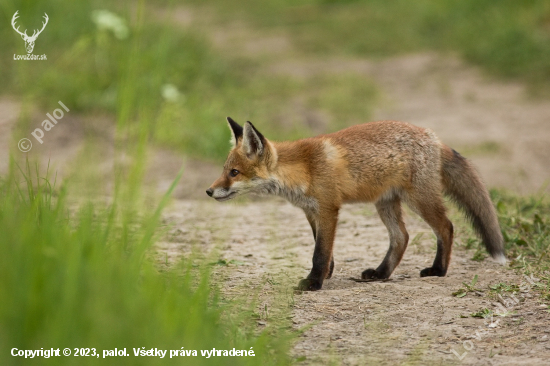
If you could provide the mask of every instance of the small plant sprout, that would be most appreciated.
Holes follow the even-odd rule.
[[[475,292],[482,291],[481,289],[475,288],[475,286],[478,280],[478,275],[476,274],[472,280],[470,284],[463,282],[464,287],[452,293],[452,295],[459,298],[464,297],[467,293],[471,292]]]

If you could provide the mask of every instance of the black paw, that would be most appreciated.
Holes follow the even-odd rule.
[[[305,291],[315,291],[320,290],[322,286],[322,282],[318,280],[312,279],[301,279],[297,287],[298,290]]]
[[[429,267],[424,269],[420,272],[420,276],[422,277],[433,276],[437,276],[442,277],[446,275],[446,271],[443,270],[439,268]]]
[[[364,279],[385,279],[389,277],[390,276],[385,276],[374,269],[370,268],[362,272],[361,278]]]

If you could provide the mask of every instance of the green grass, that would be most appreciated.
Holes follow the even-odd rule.
[[[500,226],[503,235],[506,253],[512,268],[523,270],[527,273],[540,272],[550,270],[550,201],[544,193],[521,196],[509,191],[492,189],[490,192],[493,203],[495,205]],[[465,233],[464,240],[466,249],[474,249],[473,259],[481,261],[488,257],[487,251],[470,227],[466,224],[461,225],[460,214],[457,210],[451,210],[452,214],[456,219],[458,227]],[[540,192],[544,192],[545,188],[541,188]]]
[[[542,87],[548,89],[550,77],[550,3],[544,0],[515,1],[511,0],[496,1],[486,0],[444,0],[440,1],[424,0],[415,1],[399,0],[394,1],[372,0],[272,0],[261,2],[246,0],[230,1],[209,0],[194,3],[212,5],[220,11],[219,20],[229,22],[244,18],[259,30],[270,29],[284,29],[299,51],[320,57],[324,55],[346,55],[380,57],[430,50],[458,53],[468,61],[480,65],[491,74],[501,77],[523,80],[536,88]]]
[[[222,88],[204,85],[205,91],[188,93],[185,101],[178,103],[166,103],[162,105],[154,135],[156,140],[167,146],[175,148],[182,147],[191,156],[215,159],[225,158],[228,151],[230,134],[225,121],[225,115],[229,115],[242,124],[247,120],[251,120],[262,133],[271,140],[294,139],[309,136],[313,133],[331,132],[355,123],[364,122],[370,116],[377,93],[373,83],[367,80],[359,80],[351,75],[340,75],[336,76],[316,75],[297,80],[284,76],[272,76],[257,78],[253,76],[245,78],[246,88]],[[212,98],[206,107],[202,99],[205,94]]]
[[[475,275],[470,283],[463,282],[463,287],[452,293],[453,296],[460,298],[466,296],[469,292],[473,292],[482,291],[481,289],[475,287],[476,284],[478,280],[478,275]]]
[[[471,317],[478,318],[485,318],[483,319],[489,318],[493,315],[493,311],[487,308],[483,308],[478,311],[470,314]]]
[[[549,274],[550,266],[550,203],[547,197],[541,194],[537,195],[521,196],[501,190],[491,190],[492,199],[496,207],[500,225],[504,240],[506,253],[509,261],[509,267],[523,275],[532,276],[539,279],[532,287],[544,300],[550,300],[550,278]],[[467,229],[468,234],[466,240],[466,249],[474,249],[473,260],[483,261],[488,257],[486,250],[480,241],[471,230]],[[490,293],[494,295],[506,292],[516,292],[520,290],[520,284],[499,283],[489,286]],[[465,287],[452,294],[460,298],[467,294],[475,283],[473,281],[471,285],[464,283]]]
[[[453,293],[453,296],[460,297],[466,296],[469,292],[484,291],[488,290],[490,296],[495,298],[499,294],[520,292],[522,284],[529,285],[543,300],[550,301],[550,202],[544,194],[535,194],[522,196],[503,190],[491,190],[491,197],[496,208],[500,226],[503,235],[506,253],[509,263],[507,267],[512,269],[521,275],[521,284],[507,283],[500,283],[492,284],[486,289],[476,288],[477,274],[471,283],[464,282],[462,287]],[[470,226],[458,218],[462,215],[457,211],[451,210],[458,232],[464,233],[463,240],[465,248],[472,250],[472,260],[483,261],[489,257],[485,248]],[[526,275],[536,278],[533,285],[522,276]]]
[[[162,146],[174,148],[193,156],[221,161],[228,150],[228,135],[224,120],[228,114],[238,121],[252,120],[269,137],[276,140],[298,138],[322,132],[329,132],[356,123],[368,121],[377,99],[376,88],[372,82],[353,74],[326,74],[319,72],[299,78],[280,74],[265,69],[270,59],[229,56],[213,49],[208,36],[199,29],[180,27],[156,10],[180,5],[170,1],[112,2],[97,0],[77,2],[7,0],[0,5],[0,17],[8,25],[15,10],[19,11],[18,23],[24,28],[33,29],[40,26],[45,11],[51,20],[36,42],[34,54],[47,54],[48,61],[24,62],[5,57],[0,58],[0,94],[18,96],[31,105],[47,111],[61,99],[73,112],[116,116],[119,127],[133,126],[136,119],[148,121],[147,139]],[[446,0],[437,2],[425,0],[413,2],[403,0],[391,1],[269,0],[265,2],[208,0],[184,5],[200,9],[209,5],[218,15],[207,21],[218,27],[243,19],[251,28],[251,33],[282,29],[298,51],[289,57],[311,56],[316,58],[345,56],[382,57],[429,50],[456,52],[496,75],[527,81],[533,88],[545,87],[550,79],[550,3],[543,1],[512,1]],[[99,29],[92,19],[93,11],[106,8],[121,18],[128,28],[128,37],[119,39],[112,30]],[[0,48],[15,54],[24,54],[23,40],[9,27],[0,28]],[[165,99],[162,92],[169,84],[179,92],[179,98]]]
[[[513,259],[511,266],[519,268],[525,268],[528,270],[534,266],[540,271],[544,271],[550,269],[550,204],[545,196],[541,195],[536,195],[524,197],[511,194],[499,191],[493,191],[492,194],[497,210],[501,227],[503,234],[508,257]]]
[[[67,187],[56,188],[50,179],[39,177],[28,164],[23,176],[14,173],[4,178],[0,185],[0,296],[0,361],[2,365],[21,364],[21,359],[10,356],[11,348],[26,349],[95,348],[102,358],[102,350],[127,348],[131,356],[109,360],[109,364],[166,364],[166,360],[153,357],[133,357],[133,347],[198,350],[199,356],[193,358],[192,364],[286,364],[287,339],[276,329],[270,328],[262,333],[256,334],[254,320],[241,312],[242,304],[221,299],[217,289],[212,284],[208,265],[191,266],[192,257],[160,273],[153,259],[152,245],[157,235],[160,213],[169,193],[154,210],[132,210],[119,199],[106,206],[89,203],[70,210],[66,201]],[[200,350],[213,348],[249,350],[254,349],[256,357],[216,357],[209,359],[200,356]],[[55,364],[97,364],[97,359],[89,357],[62,357],[55,358]],[[49,363],[44,359],[39,358],[32,361],[37,364]],[[188,363],[180,358],[179,363]]]
[[[154,243],[161,233],[160,215],[169,195],[160,200],[144,196],[142,189],[145,161],[150,142],[165,143],[156,133],[169,127],[181,131],[181,125],[162,125],[169,120],[161,118],[166,107],[189,108],[191,119],[182,124],[203,126],[194,130],[195,136],[219,136],[218,144],[227,144],[225,118],[227,101],[219,98],[235,85],[243,85],[235,72],[226,71],[233,64],[213,55],[200,35],[184,32],[172,33],[170,28],[144,15],[144,6],[97,1],[69,3],[58,1],[7,1],[0,4],[1,17],[9,22],[15,10],[19,10],[22,28],[35,26],[29,18],[40,20],[43,12],[48,12],[50,22],[36,44],[34,54],[48,54],[48,62],[18,62],[2,59],[0,63],[1,93],[21,98],[24,102],[19,133],[32,126],[32,108],[47,109],[61,99],[75,114],[110,114],[115,128],[114,174],[106,180],[97,176],[87,160],[57,188],[42,170],[23,165],[20,172],[12,161],[9,175],[0,177],[0,319],[0,365],[20,364],[25,362],[10,355],[10,349],[73,348],[95,348],[101,357],[103,350],[126,348],[132,356],[108,360],[108,364],[166,364],[166,360],[133,356],[133,348],[147,348],[200,350],[192,364],[287,364],[288,337],[278,324],[259,333],[248,304],[222,298],[211,273],[210,258],[188,258],[167,269],[155,261]],[[108,8],[127,21],[129,38],[119,39],[110,31],[98,30],[91,19],[92,10]],[[200,349],[247,349],[254,348],[256,357],[202,358]],[[0,47],[23,54],[22,40],[7,26],[0,30]],[[92,358],[61,357],[54,361],[34,360],[36,364],[97,364]],[[186,98],[173,102],[163,99],[162,92],[164,84],[174,84]],[[221,149],[206,153],[210,145],[195,153],[221,158]],[[91,138],[82,155],[94,156],[94,144]],[[185,140],[175,147],[185,151],[195,146],[184,146]],[[210,90],[215,90],[214,101],[205,96]],[[108,195],[110,204],[106,204],[98,192]],[[15,160],[22,162],[18,151]]]
[[[48,61],[40,62],[13,61],[10,57],[0,58],[0,94],[16,95],[47,111],[61,99],[73,112],[114,115],[119,123],[131,125],[138,117],[149,124],[147,138],[157,144],[173,148],[192,156],[222,160],[228,149],[228,135],[224,120],[228,114],[238,121],[252,120],[269,137],[276,140],[298,138],[322,132],[329,132],[356,123],[368,121],[377,99],[376,88],[372,82],[353,74],[326,74],[318,72],[299,78],[271,72],[264,68],[270,59],[228,56],[212,48],[208,35],[192,28],[182,28],[154,10],[180,5],[170,1],[126,2],[115,3],[97,0],[79,2],[10,0],[0,4],[0,16],[7,25],[17,9],[20,15],[18,22],[23,28],[33,29],[39,26],[44,12],[48,13],[50,22],[37,41],[34,54],[48,54]],[[269,0],[265,2],[208,0],[188,3],[198,8],[209,4],[219,14],[209,22],[219,27],[238,20],[245,20],[253,32],[283,30],[298,51],[289,57],[313,56],[318,58],[343,56],[382,57],[429,50],[456,52],[496,75],[524,80],[534,87],[544,87],[550,79],[550,35],[549,28],[550,4],[544,1],[416,1],[339,1],[301,0],[297,2]],[[99,29],[92,19],[93,11],[106,8],[125,21],[129,31],[127,38],[118,39],[112,31]],[[22,40],[9,26],[0,29],[0,47],[16,54],[25,54]],[[169,84],[179,92],[179,98],[165,99],[162,92]],[[69,21],[61,21],[68,13],[72,14]]]
[[[351,124],[368,120],[376,97],[376,90],[371,81],[348,75],[312,75],[299,80],[275,73],[266,76],[259,63],[241,58],[231,58],[213,50],[206,36],[192,29],[183,29],[150,10],[161,6],[154,2],[143,2],[137,5],[133,2],[115,3],[96,0],[68,4],[60,1],[10,1],[2,3],[0,16],[8,25],[14,12],[19,9],[18,25],[31,29],[39,26],[44,12],[48,13],[50,21],[36,43],[34,54],[47,54],[48,61],[24,62],[0,58],[0,93],[23,97],[29,104],[47,110],[61,100],[73,112],[116,116],[118,128],[133,129],[138,119],[147,122],[147,139],[157,144],[179,150],[191,156],[219,160],[224,159],[229,147],[229,135],[224,118],[229,115],[241,122],[252,120],[270,138],[276,140],[298,138],[321,132],[329,132]],[[113,31],[97,28],[91,16],[97,9],[107,9],[120,18],[128,26],[128,38],[118,39]],[[22,40],[9,26],[0,29],[0,47],[21,54],[25,53]],[[162,96],[167,86],[176,91],[173,98]],[[62,21],[68,12],[72,15],[70,20]],[[324,116],[322,121],[316,121],[318,115]],[[29,129],[33,126],[28,122],[24,129]]]

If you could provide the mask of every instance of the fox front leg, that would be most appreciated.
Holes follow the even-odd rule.
[[[306,217],[311,227],[314,238],[315,242],[316,240],[317,232],[317,228],[316,219],[315,215],[306,211],[305,210]],[[330,279],[332,276],[334,268],[334,258],[332,255],[331,259],[329,271],[327,275],[326,279]]]
[[[315,247],[312,262],[312,270],[306,279],[301,280],[298,286],[298,290],[309,291],[315,291],[321,289],[324,279],[329,278],[334,267],[332,255],[335,234],[338,217],[338,208],[325,210],[312,221],[315,223]],[[307,220],[310,220],[309,215]]]

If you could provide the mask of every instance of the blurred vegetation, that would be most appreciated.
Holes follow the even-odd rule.
[[[81,186],[67,178],[60,189],[46,176],[28,165],[18,173],[13,161],[9,174],[0,178],[0,298],[9,300],[0,303],[0,364],[16,364],[22,361],[10,355],[11,347],[22,349],[94,347],[98,350],[139,347],[167,349],[254,349],[255,358],[241,357],[206,359],[199,355],[192,364],[287,364],[288,338],[278,325],[259,333],[249,305],[220,298],[205,260],[189,258],[161,273],[156,261],[153,245],[162,226],[158,219],[171,191],[162,199],[156,210],[144,198],[142,183],[149,141],[165,143],[162,138],[174,140],[174,134],[183,138],[176,147],[186,151],[185,143],[201,136],[207,143],[193,154],[219,158],[228,148],[227,128],[223,118],[227,104],[237,102],[223,97],[232,86],[241,84],[239,67],[230,68],[231,62],[212,56],[209,48],[199,35],[172,31],[167,25],[150,20],[143,3],[129,3],[42,1],[9,1],[0,3],[3,18],[9,23],[14,12],[19,9],[21,29],[39,27],[45,11],[51,20],[35,45],[34,54],[47,54],[48,61],[18,61],[2,58],[0,64],[1,94],[21,97],[24,107],[49,108],[61,99],[75,113],[112,115],[116,123],[113,187],[107,190],[110,204],[102,205],[98,195],[87,203]],[[0,47],[24,55],[23,43],[10,27],[1,27]],[[151,364],[165,362],[160,358],[116,358],[116,364]],[[60,357],[55,364],[89,364],[93,358]],[[109,182],[79,170],[78,174],[87,176],[87,185],[110,186]],[[189,118],[174,126],[169,118],[183,110],[189,110]],[[204,127],[186,131],[184,127],[197,125]],[[22,120],[31,113],[24,108]],[[34,363],[47,363],[52,361],[37,359]],[[208,130],[209,123],[216,126],[213,131]],[[206,97],[212,91],[213,101]],[[186,48],[190,52],[174,52]]]
[[[527,81],[534,89],[545,90],[550,79],[550,3],[546,1],[424,0],[415,1],[349,0],[270,0],[259,2],[248,0],[192,0],[183,4],[171,1],[111,2],[96,0],[76,2],[6,0],[0,6],[1,17],[7,25],[15,11],[19,9],[18,25],[30,29],[40,27],[44,11],[51,19],[36,43],[34,54],[47,54],[48,61],[22,62],[4,56],[0,60],[0,93],[21,96],[45,109],[61,100],[73,111],[116,115],[119,123],[129,123],[138,116],[149,123],[149,139],[161,145],[178,149],[192,156],[221,160],[226,155],[228,135],[223,118],[229,114],[241,123],[248,119],[256,122],[265,135],[274,139],[291,139],[322,132],[330,132],[348,125],[368,120],[377,95],[375,86],[365,78],[344,74],[318,75],[298,78],[270,72],[263,68],[268,60],[229,56],[213,49],[207,35],[197,29],[179,26],[169,18],[171,9],[180,5],[212,10],[216,14],[210,21],[222,26],[241,20],[252,26],[255,32],[283,30],[294,44],[299,56],[344,55],[378,57],[428,50],[459,52],[465,59],[482,66],[492,74]],[[0,48],[24,55],[23,42],[9,26],[0,28]],[[99,9],[108,9],[127,29],[127,37],[119,35],[114,26],[100,26],[92,14]]]
[[[338,116],[338,121],[343,121],[351,117],[368,118],[376,92],[372,83],[345,75],[321,76],[297,80],[287,76],[258,76],[260,65],[250,60],[225,57],[213,50],[205,36],[188,29],[181,29],[165,19],[165,15],[150,10],[156,3],[114,3],[103,1],[67,2],[59,1],[8,1],[1,4],[2,17],[8,24],[15,11],[19,9],[21,29],[38,27],[45,11],[51,19],[37,43],[33,54],[47,54],[48,61],[25,62],[3,57],[0,61],[1,93],[24,96],[32,104],[47,108],[60,100],[72,110],[84,113],[105,113],[117,115],[118,126],[131,127],[133,119],[147,120],[150,139],[162,145],[182,150],[191,156],[222,160],[227,153],[229,137],[225,119],[228,114],[243,123],[245,118],[260,122],[261,130],[272,139],[298,138],[310,134],[312,129],[303,121],[308,119],[300,111],[312,108]],[[94,23],[93,14],[99,9],[108,9],[128,30],[128,37],[117,37],[116,31],[108,27],[101,28]],[[0,29],[0,47],[24,54],[23,42],[9,26]],[[342,128],[342,123],[326,126],[326,121],[311,121],[313,125],[320,124],[323,132]]]
[[[277,328],[256,334],[256,321],[243,313],[246,304],[221,299],[212,283],[207,265],[192,266],[192,257],[160,273],[151,250],[159,225],[160,212],[172,190],[168,192],[157,208],[144,214],[124,202],[126,194],[118,195],[110,205],[86,204],[77,209],[69,209],[66,199],[66,187],[57,188],[49,177],[40,177],[28,163],[20,175],[14,171],[0,182],[0,299],[0,365],[21,364],[23,358],[11,356],[11,349],[69,349],[94,347],[102,359],[102,350],[126,349],[131,356],[108,360],[109,364],[126,365],[141,365],[166,364],[167,360],[156,357],[134,357],[133,348],[180,350],[197,350],[199,357],[193,357],[192,364],[272,365],[287,364],[288,338]],[[213,348],[225,350],[237,349],[249,351],[252,346],[256,357],[202,357],[199,351]],[[64,357],[54,357],[56,365],[76,365],[97,364],[96,357]],[[53,361],[39,357],[32,361],[36,364],[49,364]],[[187,358],[177,357],[178,363],[188,363]],[[128,191],[138,192],[127,185]]]
[[[550,2],[543,0],[516,1],[512,0],[493,1],[489,0],[419,0],[415,1],[399,0],[392,1],[376,0],[270,0],[259,2],[248,0],[195,0],[194,4],[211,5],[222,14],[220,20],[246,19],[260,29],[276,28],[285,29],[300,50],[314,55],[341,54],[375,57],[389,56],[426,50],[449,51],[456,52],[469,61],[482,66],[489,72],[498,76],[526,81],[535,87],[548,87],[550,78]]]

